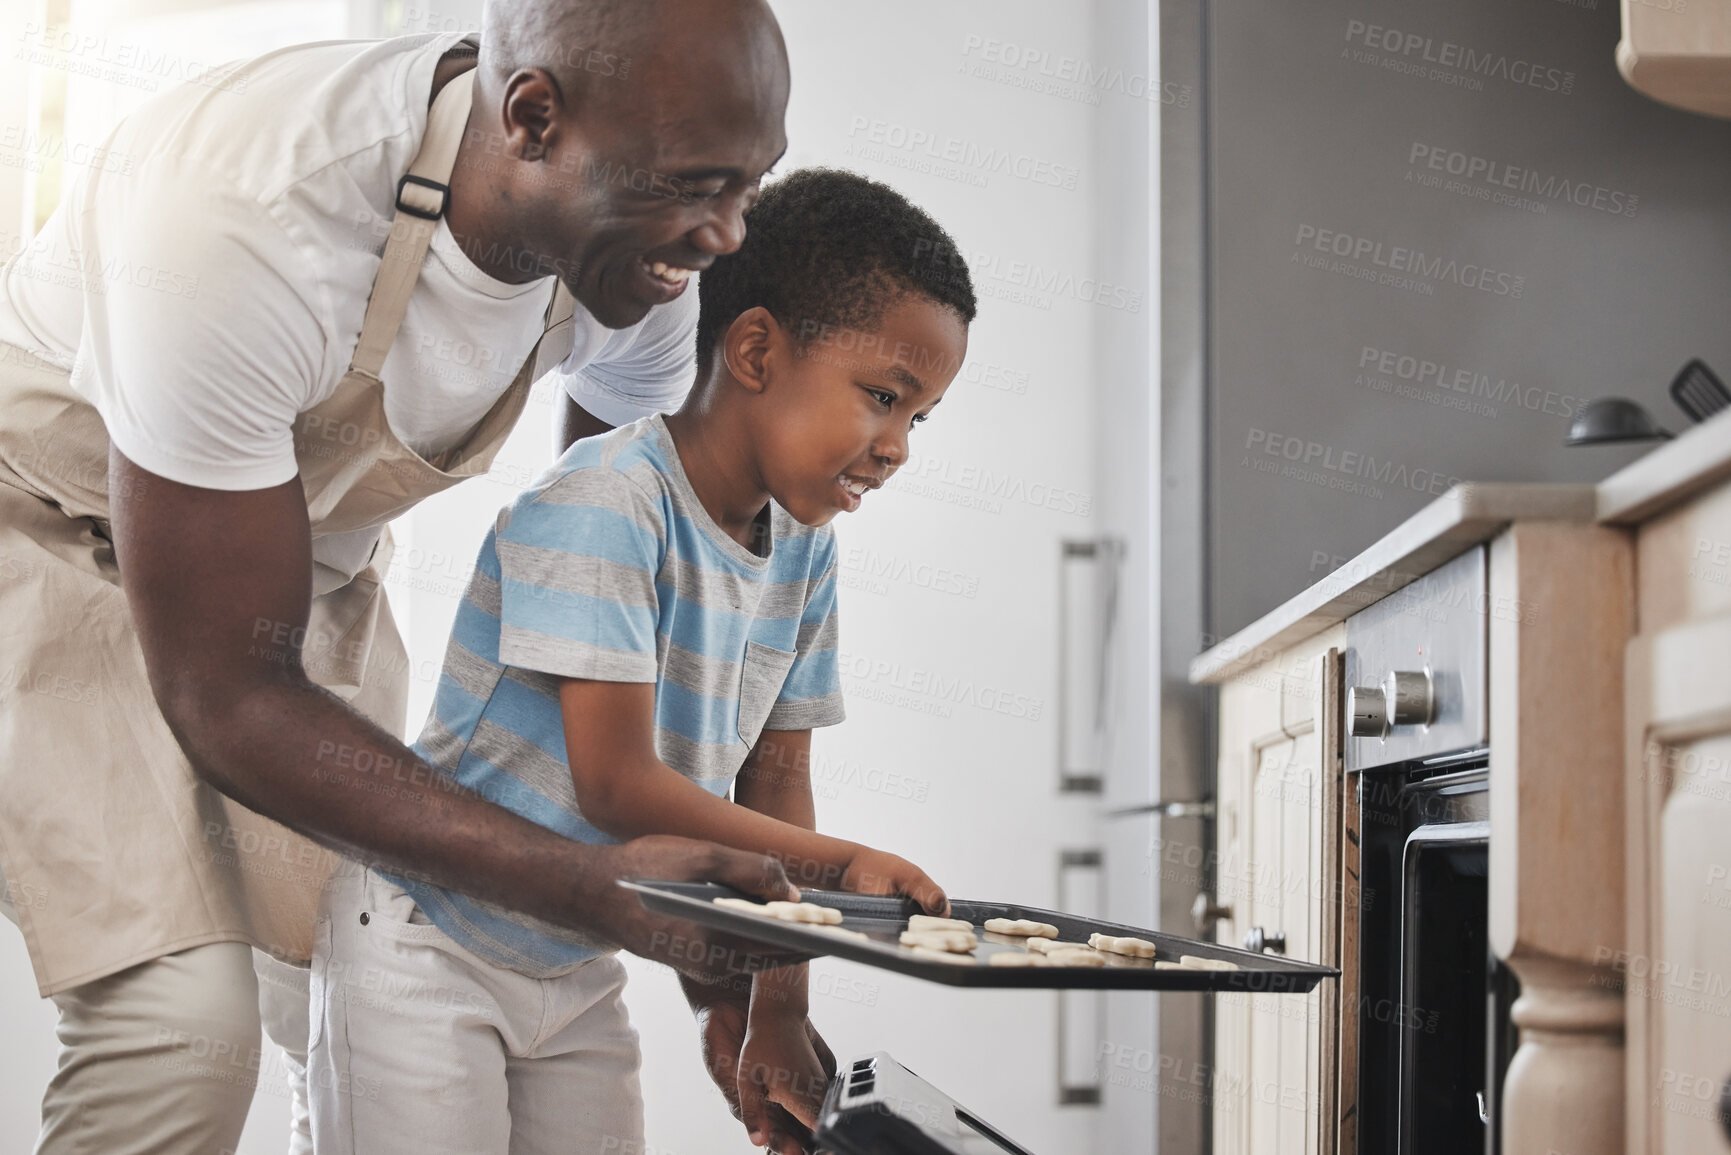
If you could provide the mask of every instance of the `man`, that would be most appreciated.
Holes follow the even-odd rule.
[[[45,1096],[39,1152],[232,1150],[251,1098],[260,1012],[304,1079],[306,980],[318,893],[341,853],[603,937],[707,979],[765,962],[745,945],[651,917],[613,883],[621,876],[715,879],[778,898],[790,888],[774,862],[680,839],[644,839],[605,849],[574,843],[437,778],[401,741],[405,660],[378,582],[390,554],[384,524],[429,494],[487,469],[541,368],[559,365],[566,440],[676,404],[690,378],[695,307],[688,276],[737,246],[761,177],[783,151],[788,72],[780,31],[762,0],[543,0],[488,4],[479,51],[451,36],[299,46],[239,64],[149,102],[119,126],[109,145],[135,159],[128,173],[90,173],[0,277],[0,556],[0,646],[12,667],[0,694],[0,895],[25,935],[40,988],[60,1009],[61,1064]],[[732,987],[687,981],[713,1074],[729,1092],[744,1019]]]

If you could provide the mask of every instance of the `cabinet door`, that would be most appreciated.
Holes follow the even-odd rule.
[[[1260,927],[1264,937],[1283,936],[1287,957],[1338,965],[1338,907],[1332,905],[1338,855],[1338,745],[1332,720],[1338,669],[1338,651],[1316,652],[1314,644],[1283,666],[1248,675],[1223,693],[1219,900],[1233,915],[1219,924],[1218,941],[1243,946],[1245,935]],[[1311,1155],[1332,1149],[1336,1006],[1332,983],[1306,995],[1216,995],[1215,1146],[1216,1155]]]
[[[1630,941],[1627,952],[1612,963],[1624,983],[1628,1032],[1630,1150],[1663,1155],[1695,1155],[1731,1149],[1718,1117],[1731,1077],[1731,777],[1731,616],[1688,623],[1635,641],[1629,655],[1631,775],[1629,846]]]

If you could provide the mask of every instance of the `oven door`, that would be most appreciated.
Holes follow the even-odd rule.
[[[1400,1048],[1400,1155],[1453,1155],[1485,1151],[1491,1098],[1486,1085],[1488,976],[1492,958],[1487,929],[1489,822],[1423,824],[1408,835],[1404,848],[1400,927],[1402,932],[1398,1012]]]

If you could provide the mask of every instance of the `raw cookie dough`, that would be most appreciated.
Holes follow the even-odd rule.
[[[985,920],[984,929],[988,932],[1008,935],[1057,939],[1060,933],[1055,926],[1026,919],[1015,919],[996,918]]]
[[[1185,967],[1182,963],[1160,960],[1154,963],[1155,970],[1198,969],[1191,967]]]
[[[1032,954],[1010,950],[1003,950],[990,955],[987,960],[988,965],[1006,967],[1044,967],[1052,965],[1048,958],[1040,954]]]
[[[1089,944],[1076,942],[1065,942],[1054,939],[1042,938],[1030,938],[1025,945],[1025,949],[1029,952],[1039,954],[1048,954],[1055,951],[1069,949],[1087,950],[1092,949]]]
[[[1050,952],[1044,956],[1053,966],[1068,967],[1103,967],[1107,964],[1104,956],[1094,950],[1085,948],[1072,948]]]
[[[1182,955],[1179,961],[1181,966],[1193,969],[1216,970],[1226,971],[1240,969],[1238,964],[1227,960],[1210,959],[1191,955]]]
[[[1147,940],[1133,937],[1118,937],[1097,933],[1090,935],[1088,945],[1096,950],[1142,958],[1154,958],[1157,952],[1155,944]]]
[[[815,924],[813,930],[837,937],[844,937],[867,941],[871,941],[870,936],[863,932],[833,925]]]
[[[978,944],[972,931],[947,930],[923,931],[910,930],[901,933],[899,939],[902,945],[912,947],[920,947],[949,952],[968,953],[973,951]]]
[[[844,921],[841,910],[803,902],[773,901],[761,904],[742,899],[719,897],[713,900],[714,904],[763,916],[791,922],[835,925]]]
[[[915,932],[928,931],[973,931],[974,927],[972,923],[965,920],[932,916],[921,914],[916,914],[909,917],[907,930]]]

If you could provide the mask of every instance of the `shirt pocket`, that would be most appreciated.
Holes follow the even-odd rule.
[[[796,656],[795,652],[783,651],[755,642],[748,642],[745,656],[741,666],[741,678],[739,690],[738,734],[748,747],[755,744],[779,695]]]

